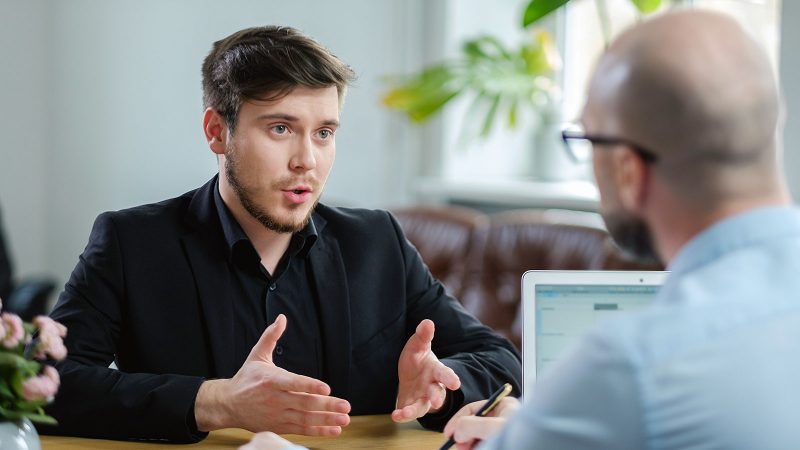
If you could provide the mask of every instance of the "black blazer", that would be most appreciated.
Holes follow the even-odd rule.
[[[96,219],[88,243],[51,316],[68,327],[68,359],[57,365],[62,379],[60,391],[47,411],[60,422],[57,428],[42,427],[43,432],[118,439],[163,439],[178,442],[196,441],[204,436],[192,432],[194,398],[204,378],[232,377],[244,361],[235,360],[232,350],[234,343],[233,293],[224,237],[213,198],[216,177],[200,188],[174,199],[120,211],[103,213]],[[434,280],[392,216],[385,211],[333,208],[318,204],[313,217],[319,236],[308,257],[316,289],[320,297],[320,325],[323,341],[323,380],[331,386],[332,395],[349,400],[353,414],[388,413],[393,409],[397,390],[397,361],[402,348],[421,320],[429,317],[437,325],[432,351],[461,377],[462,387],[449,411],[421,419],[423,425],[439,429],[462,404],[487,397],[502,383],[511,382],[520,393],[520,358],[511,344],[478,322]],[[119,371],[107,368],[115,360]]]

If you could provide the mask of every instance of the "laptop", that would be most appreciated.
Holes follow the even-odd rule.
[[[531,386],[537,377],[547,370],[577,342],[579,337],[602,320],[645,307],[654,299],[668,272],[664,271],[552,271],[527,271],[522,275],[523,341],[523,378],[525,387]]]

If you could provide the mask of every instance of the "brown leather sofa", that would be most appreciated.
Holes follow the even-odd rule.
[[[417,249],[435,277],[442,281],[449,292],[461,301],[464,307],[486,324],[511,340],[517,347],[521,349],[521,275],[528,270],[661,270],[657,265],[638,263],[627,258],[614,245],[597,214],[563,210],[519,210],[489,215],[468,208],[445,206],[422,206],[393,210],[409,240]]]

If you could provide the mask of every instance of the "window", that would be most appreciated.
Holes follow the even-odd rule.
[[[536,118],[520,116],[517,130],[511,132],[504,126],[497,126],[486,140],[465,139],[464,127],[474,126],[464,119],[470,107],[470,99],[463,98],[445,109],[432,149],[438,152],[437,173],[417,185],[422,195],[433,194],[446,200],[536,206],[575,207],[579,209],[593,209],[598,199],[588,164],[575,165],[563,150],[556,130],[549,143],[553,148],[545,149],[548,140],[534,135]],[[574,120],[583,107],[588,79],[596,61],[605,46],[597,11],[597,0],[574,0],[543,24],[556,34],[564,63],[560,78],[562,96],[560,116],[563,122]],[[455,54],[463,41],[481,34],[492,34],[511,46],[526,38],[519,25],[522,10],[527,2],[523,0],[497,0],[490,9],[484,0],[446,0],[443,21],[445,56]],[[766,49],[777,71],[779,47],[780,0],[664,0],[663,11],[679,4],[722,11],[735,17]],[[641,18],[629,0],[605,0],[609,13],[611,38]]]
[[[564,63],[563,82],[565,119],[572,120],[578,116],[583,105],[588,80],[595,63],[603,48],[603,39],[597,9],[597,1],[575,0],[567,6],[564,20],[563,47]],[[693,0],[673,1],[673,5],[679,4],[724,12],[734,17],[748,30],[767,52],[777,74],[779,47],[780,0]],[[639,19],[629,0],[605,0],[609,11],[612,38]]]

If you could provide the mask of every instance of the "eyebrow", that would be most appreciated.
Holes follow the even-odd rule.
[[[264,114],[257,117],[258,122],[259,121],[277,119],[283,120],[289,122],[296,122],[300,120],[298,117],[286,114],[280,113],[273,113],[271,114]],[[322,125],[325,125],[337,127],[341,124],[337,119],[328,119],[321,122]]]

